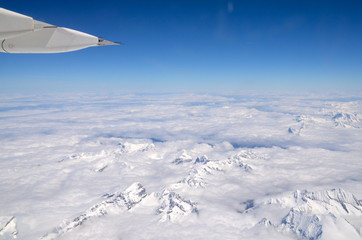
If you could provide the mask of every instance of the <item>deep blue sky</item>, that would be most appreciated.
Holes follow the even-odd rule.
[[[148,0],[110,1],[40,0],[34,1],[0,0],[0,7],[31,16],[35,19],[57,25],[82,31],[114,41],[125,42],[124,46],[116,46],[92,48],[70,53],[54,54],[0,54],[0,93],[92,91],[135,91],[139,92],[156,91],[233,91],[256,90],[348,90],[362,92],[362,1],[345,0],[341,1],[295,1],[291,0],[281,1],[231,1],[225,0],[192,1],[184,0],[154,1]]]

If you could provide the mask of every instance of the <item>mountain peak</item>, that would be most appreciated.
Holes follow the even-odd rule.
[[[183,199],[180,195],[175,192],[171,192],[167,190],[165,190],[161,195],[160,199],[162,203],[161,202],[161,207],[157,210],[158,214],[162,215],[160,222],[171,221],[175,221],[179,220],[183,216],[189,215],[192,213],[198,213],[198,210],[196,206],[196,203],[192,202],[193,201]]]

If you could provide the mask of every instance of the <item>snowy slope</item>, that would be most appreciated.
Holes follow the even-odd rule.
[[[16,227],[16,218],[11,216],[11,217],[6,216],[2,216],[1,218],[0,216],[0,238],[5,239],[16,239],[17,237],[17,232],[18,234]]]

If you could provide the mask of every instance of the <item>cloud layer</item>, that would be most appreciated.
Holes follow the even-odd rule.
[[[1,221],[0,238],[14,232],[20,239],[39,239],[46,236],[53,236],[60,239],[100,239],[164,239],[176,236],[180,239],[218,239],[222,237],[226,239],[295,239],[299,237],[318,239],[332,239],[334,226],[347,227],[341,234],[358,239],[361,229],[361,215],[359,201],[362,197],[361,183],[362,129],[362,101],[360,97],[301,95],[206,95],[188,94],[101,95],[79,94],[56,96],[2,97],[0,108],[0,169],[4,172],[0,176],[0,219],[11,219],[10,230],[6,230],[7,221]],[[298,190],[313,193],[327,192],[337,189],[348,194],[355,194],[357,211],[344,213],[330,211],[334,218],[323,212],[301,210],[298,204],[285,206],[265,203],[266,199],[285,199]],[[118,196],[138,182],[145,190],[141,200],[128,209],[119,204],[113,204],[109,214],[87,216],[88,210]],[[90,219],[67,231],[59,230],[61,226],[73,226],[72,221],[82,216]],[[302,223],[318,230],[312,232],[304,231],[304,235],[296,228],[291,227],[292,221],[294,225]],[[314,219],[315,226],[306,224]],[[351,204],[348,199],[340,204]],[[318,235],[319,224],[322,233]],[[278,220],[270,218],[274,214]]]

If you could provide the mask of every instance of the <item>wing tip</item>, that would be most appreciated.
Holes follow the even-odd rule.
[[[102,46],[115,45],[123,45],[123,43],[119,42],[114,42],[102,39],[103,38],[98,38],[98,46]]]

